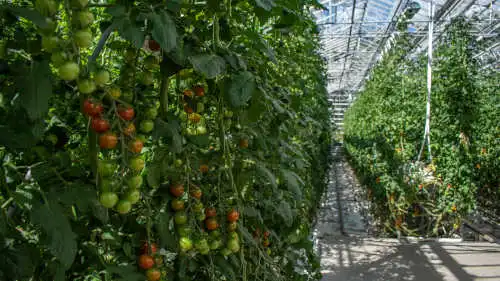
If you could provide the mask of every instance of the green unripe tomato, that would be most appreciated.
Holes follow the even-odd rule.
[[[77,46],[81,48],[87,48],[91,46],[92,44],[92,34],[90,30],[79,30],[74,33],[73,38]]]
[[[45,51],[50,53],[55,50],[58,46],[59,39],[55,36],[43,36],[42,39],[42,47]]]
[[[83,94],[90,94],[96,90],[96,87],[95,82],[89,79],[78,80],[77,84],[79,92]]]
[[[116,190],[118,185],[117,182],[111,179],[107,178],[103,178],[102,180],[101,178],[99,183],[101,192],[112,192]]]
[[[57,24],[52,18],[48,17],[45,20],[45,24],[40,28],[41,32],[48,35],[54,32],[57,26]]]
[[[191,233],[191,228],[189,226],[185,225],[178,225],[177,227],[176,225],[177,231],[178,234],[179,232],[179,236],[182,237],[189,237],[189,236]]]
[[[78,64],[73,62],[67,62],[60,66],[58,70],[59,73],[59,77],[64,80],[69,81],[75,80],[79,76],[79,72],[80,70]]]
[[[49,134],[45,139],[50,143],[53,145],[57,144],[58,140],[58,137],[54,134]]]
[[[146,71],[142,73],[141,80],[142,84],[146,85],[147,86],[152,85],[154,82],[154,76],[152,72],[150,72]]]
[[[192,136],[196,135],[197,133],[197,132],[196,128],[188,127],[186,131],[187,135]]]
[[[84,28],[88,26],[94,22],[94,17],[92,13],[88,11],[82,11],[77,14],[77,16],[78,22],[80,26],[80,27]]]
[[[145,114],[145,117],[148,119],[154,119],[156,118],[158,114],[158,110],[157,109],[152,107],[153,108],[148,108]]]
[[[87,6],[89,2],[89,0],[72,0],[71,2],[71,6],[75,8],[81,9],[87,7]]]
[[[132,103],[134,98],[134,93],[131,91],[124,91],[122,97],[123,101],[127,102],[128,103]]]
[[[221,232],[220,231],[216,229],[216,230],[211,231],[210,233],[210,237],[215,238],[219,238],[221,236]]]
[[[196,128],[196,134],[199,135],[203,135],[207,133],[207,130],[205,126],[203,125],[198,125]]]
[[[229,248],[225,248],[221,250],[221,254],[224,256],[228,256],[232,254],[232,252]]]
[[[197,220],[199,221],[203,221],[207,218],[206,217],[205,213],[201,212],[203,213],[198,213],[196,216]]]
[[[226,110],[224,113],[224,117],[227,118],[232,118],[233,116],[233,112],[231,111]]]
[[[46,16],[50,16],[54,15],[57,11],[58,7],[59,6],[57,2],[53,0],[36,0],[35,3],[35,7],[42,15]]]
[[[201,213],[203,211],[204,207],[203,203],[202,202],[199,202],[195,203],[193,207],[193,211],[197,213]]]
[[[145,162],[143,159],[139,158],[133,158],[129,160],[129,166],[131,170],[135,173],[139,173],[143,170],[145,166]]]
[[[98,172],[101,177],[108,177],[113,175],[116,169],[116,166],[114,162],[110,161],[100,161],[98,164]]]
[[[138,176],[134,176],[127,179],[127,186],[132,189],[138,189],[142,186],[143,182],[143,180],[142,176],[136,175]]]
[[[140,131],[144,133],[150,133],[154,128],[154,122],[151,120],[142,120],[140,124]]]
[[[102,205],[106,208],[113,208],[117,203],[119,199],[117,194],[113,192],[105,192],[101,194],[99,200]]]
[[[137,203],[140,199],[141,198],[141,194],[139,190],[132,190],[128,192],[126,196],[126,200],[133,204]]]
[[[196,108],[196,112],[198,113],[202,113],[205,109],[205,107],[204,103],[198,102]]]
[[[51,57],[51,61],[55,67],[60,67],[67,59],[68,58],[66,53],[62,52],[54,52],[56,53],[52,53]]]
[[[179,225],[183,225],[187,223],[188,217],[187,219],[187,214],[183,211],[178,211],[177,213],[176,211],[174,218],[175,224]]]
[[[228,241],[227,248],[231,250],[231,252],[235,253],[239,251],[240,249],[240,245],[239,241],[235,239],[232,239]]]
[[[97,86],[103,86],[107,84],[110,80],[110,75],[108,71],[104,70],[99,70],[94,76],[94,81]]]
[[[132,207],[132,206],[131,202],[122,199],[117,203],[116,208],[117,212],[121,214],[126,214],[130,212]]]
[[[188,117],[186,112],[184,111],[183,111],[179,113],[179,117],[181,120],[182,121],[187,121]]]
[[[180,167],[184,164],[183,163],[182,159],[176,159],[174,162],[175,167]]]
[[[183,237],[188,237],[191,233],[192,231],[190,227],[186,225],[178,225],[177,227],[177,231],[180,236]]]
[[[136,140],[137,139],[144,143],[148,141],[146,140],[148,140],[146,136],[142,134],[140,134],[136,136]]]
[[[213,240],[210,244],[210,248],[211,250],[215,250],[219,249],[222,245],[223,244],[221,240],[219,239],[215,240]]]
[[[186,252],[192,249],[193,248],[193,244],[191,240],[192,239],[190,239],[186,237],[181,237],[179,241],[179,245],[181,249],[181,251]]]
[[[158,67],[159,65],[159,59],[155,56],[150,55],[144,60],[144,64],[145,68],[151,70]]]

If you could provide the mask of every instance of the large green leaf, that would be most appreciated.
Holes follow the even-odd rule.
[[[257,5],[258,6],[266,10],[266,11],[270,11],[275,5],[274,0],[255,0],[255,1]]]
[[[235,108],[243,106],[250,100],[255,89],[255,79],[252,73],[248,72],[249,71],[245,71],[237,74],[232,77],[229,83],[229,87],[225,87],[226,94],[226,98],[228,99],[230,105]]]
[[[70,224],[62,209],[58,203],[52,202],[48,202],[45,204],[37,204],[32,208],[31,216],[33,223],[39,225],[43,229],[47,239],[47,245],[51,252],[59,261],[65,269],[69,269],[73,263],[77,252],[76,236],[73,232]]]
[[[177,47],[177,32],[175,24],[168,12],[164,11],[160,11],[157,13],[153,13],[149,16],[152,23],[152,36],[160,45],[164,51],[169,52]]]
[[[207,79],[212,79],[219,75],[224,73],[226,69],[226,64],[225,60],[221,57],[217,55],[213,54],[204,54],[198,55],[193,56],[189,59],[196,71],[202,73]]]
[[[289,203],[285,201],[281,201],[277,208],[276,212],[280,215],[284,222],[285,222],[286,226],[290,227],[293,223],[293,213],[291,207]]]
[[[145,38],[145,34],[140,27],[136,25],[134,21],[127,17],[118,18],[113,22],[113,26],[117,29],[120,35],[125,39],[132,43],[134,47],[139,49],[143,46]]]
[[[301,200],[302,198],[302,189],[301,189],[304,184],[303,180],[294,172],[289,170],[283,169],[282,170],[282,174],[285,181],[289,190],[294,196],[296,200]]]
[[[266,167],[261,163],[260,163],[256,166],[257,170],[257,173],[269,180],[265,182],[271,184],[272,186],[276,188],[277,186],[277,181],[275,175]]]
[[[41,118],[47,113],[49,105],[49,99],[52,94],[51,71],[48,61],[45,60],[41,61],[33,61],[29,72],[20,82],[20,89],[22,90],[20,97],[21,104],[26,110],[30,118],[34,120]]]
[[[106,267],[106,271],[111,274],[120,276],[117,278],[112,278],[112,280],[123,281],[143,281],[144,279],[144,274],[140,273],[137,271],[135,266],[131,265],[125,265],[123,266],[110,266]]]
[[[14,14],[18,16],[22,17],[31,21],[39,27],[43,29],[44,28],[46,28],[48,24],[47,25],[46,17],[41,14],[37,10],[23,7],[9,7],[9,10]]]

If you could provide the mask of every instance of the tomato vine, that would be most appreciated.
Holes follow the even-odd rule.
[[[315,1],[180,1],[110,1],[105,3],[83,0],[18,0],[0,4],[0,126],[4,133],[0,137],[0,182],[2,213],[0,220],[0,279],[21,280],[314,280],[319,278],[319,267],[309,237],[312,218],[323,190],[330,134],[329,116],[323,61],[317,52],[319,48],[318,32],[308,9],[319,4]]]

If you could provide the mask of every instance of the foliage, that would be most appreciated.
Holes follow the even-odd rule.
[[[309,239],[311,221],[323,190],[330,134],[323,62],[318,53],[318,33],[307,8],[320,5],[312,0],[283,1],[277,0],[241,1],[122,1],[96,2],[84,0],[15,0],[0,4],[0,129],[0,154],[2,166],[0,170],[0,280],[318,280],[319,266]]]
[[[470,34],[470,24],[461,19],[452,23],[439,41],[435,53],[433,65],[432,106],[431,133],[432,163],[426,163],[416,160],[422,141],[425,120],[426,72],[427,60],[425,56],[410,58],[406,55],[412,52],[410,35],[401,36],[392,51],[387,54],[375,69],[364,90],[359,93],[359,97],[348,111],[345,118],[345,145],[358,174],[368,187],[368,194],[372,199],[377,217],[384,230],[390,233],[402,232],[411,235],[450,235],[457,231],[461,218],[469,213],[475,206],[478,194],[480,203],[498,214],[499,184],[498,180],[500,144],[498,140],[499,131],[498,98],[498,73],[490,73],[485,70],[481,71],[473,56],[480,48]]]

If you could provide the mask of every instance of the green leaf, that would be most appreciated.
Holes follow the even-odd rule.
[[[171,218],[171,214],[169,212],[164,211],[160,212],[159,212],[155,219],[155,227],[158,232],[160,239],[160,246],[163,247],[171,249],[175,249],[177,247],[176,242],[176,240],[172,232],[169,227],[170,222]]]
[[[240,224],[238,225],[238,229],[242,235],[245,240],[246,241],[253,245],[253,246],[258,247],[258,245],[255,240],[246,227],[245,227]]]
[[[221,74],[225,72],[226,68],[226,64],[225,60],[221,57],[217,55],[213,54],[201,54],[203,55],[198,55],[190,57],[190,61],[196,71],[202,73],[208,79],[212,79]]]
[[[225,88],[226,90],[226,97],[229,101],[230,105],[235,108],[243,106],[250,100],[255,89],[255,79],[252,73],[248,72],[249,71],[245,71],[237,74],[231,78],[229,86]]]
[[[166,138],[166,141],[168,145],[168,149],[173,153],[177,153],[181,152],[183,148],[182,141],[182,136],[180,132],[180,123],[179,119],[175,116],[169,115],[166,122],[159,118],[156,119],[155,124],[154,130],[152,134],[154,139],[158,139],[162,137]]]
[[[301,200],[302,198],[302,193],[301,188],[304,184],[304,183],[300,177],[294,172],[289,170],[284,169],[283,168],[282,173],[284,179],[287,184],[289,190],[294,196],[296,200]]]
[[[155,162],[147,166],[147,181],[149,186],[153,188],[158,188],[161,182],[162,172],[162,163],[160,162]]]
[[[174,22],[170,16],[167,11],[160,11],[159,13],[155,13],[151,14],[150,19],[152,23],[152,35],[153,39],[157,41],[160,45],[164,51],[169,52],[173,50],[173,49],[177,47],[177,32],[176,27]]]
[[[247,206],[243,208],[243,214],[246,216],[251,217],[257,220],[262,223],[263,221],[263,219],[261,215],[260,211],[253,207]]]
[[[59,261],[65,269],[69,269],[73,263],[77,250],[76,236],[72,230],[68,220],[59,204],[52,202],[45,204],[36,204],[33,208],[31,215],[33,223],[41,226],[47,237],[48,246],[51,252]]]
[[[47,113],[49,105],[49,99],[52,94],[51,72],[49,64],[47,60],[42,61],[33,61],[28,75],[22,79],[21,83],[19,86],[22,91],[20,97],[21,104],[25,109],[32,120],[35,120],[43,117]]]
[[[227,277],[227,280],[236,280],[236,275],[233,269],[231,264],[225,259],[220,255],[216,255],[214,259],[214,263],[215,265],[221,272],[223,274]]]
[[[269,183],[275,188],[277,187],[277,183],[275,175],[266,167],[261,163],[260,163],[256,165],[257,170],[258,174],[259,174],[266,177],[268,179],[268,183]]]
[[[270,11],[275,5],[275,4],[273,0],[255,0],[255,1],[257,5],[258,6],[266,10],[266,11]]]
[[[291,207],[286,201],[281,201],[278,207],[276,212],[281,216],[287,226],[290,227],[293,223],[293,215]]]
[[[106,271],[111,274],[118,275],[121,277],[117,278],[112,278],[112,280],[121,281],[143,281],[144,279],[144,274],[137,271],[135,266],[131,265],[127,265],[125,266],[110,266],[106,267]]]
[[[126,17],[122,18],[117,18],[113,24],[117,29],[121,37],[122,37],[132,43],[133,46],[138,49],[143,47],[144,42],[145,38],[145,34],[140,27],[139,27],[129,18]]]
[[[41,28],[46,28],[47,26],[46,17],[41,14],[36,10],[22,7],[9,7],[9,9],[12,13],[16,15],[24,18],[31,21],[32,22],[36,25]]]

